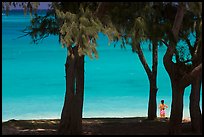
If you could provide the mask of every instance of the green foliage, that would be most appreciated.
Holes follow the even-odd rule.
[[[161,39],[164,38],[162,39],[168,40],[167,30],[171,30],[172,27],[171,22],[172,21],[173,23],[173,19],[165,18],[167,17],[163,14],[168,10],[169,5],[168,4],[149,2],[133,2],[129,3],[125,2],[120,2],[112,4],[109,12],[107,12],[107,16],[110,18],[106,18],[106,21],[105,26],[111,26],[109,27],[105,27],[106,31],[104,31],[108,36],[110,41],[122,41],[120,45],[125,45],[130,42],[126,39],[131,38],[132,38],[131,46],[132,46],[133,51],[137,51],[137,47],[141,42],[149,39],[151,41],[156,41],[155,43]],[[169,13],[167,14],[171,14],[174,9],[175,8],[171,8]],[[115,35],[111,34],[111,30],[115,34]],[[170,15],[173,16],[175,15]]]
[[[98,37],[98,32],[102,32],[107,35],[109,39],[109,43],[114,42],[120,42],[122,47],[131,42],[133,51],[137,51],[137,46],[143,41],[147,40],[159,42],[162,38],[166,42],[174,40],[173,39],[171,31],[177,9],[177,5],[170,2],[123,2],[109,3],[109,8],[103,16],[103,19],[97,18],[94,14],[99,4],[96,2],[52,2],[52,10],[48,12],[45,16],[41,16],[35,15],[31,21],[31,25],[24,30],[26,35],[30,35],[35,43],[40,40],[43,39],[51,34],[55,35],[59,35],[59,39],[64,47],[76,46],[78,46],[79,55],[87,55],[91,58],[98,56],[96,48],[96,40]],[[196,51],[202,44],[202,2],[191,2],[186,4],[186,10],[181,29],[179,33],[179,41],[181,40],[186,41],[188,48],[190,55],[185,55],[193,58]],[[25,11],[29,10],[30,12],[38,8],[39,2],[2,2],[2,9],[3,9],[8,11],[10,6],[14,6],[18,4],[24,7]],[[185,62],[184,56],[182,50],[177,47],[177,52],[182,54],[176,54],[178,61]],[[189,34],[195,33],[196,42],[193,44],[189,44]],[[131,41],[127,40],[131,37]],[[73,52],[69,51],[70,55]],[[163,45],[160,42],[159,45]]]
[[[202,8],[201,3],[197,2],[190,2],[187,4],[186,11],[183,21],[183,24],[181,30],[179,34],[179,39],[184,42],[182,46],[177,45],[176,52],[179,54],[176,54],[178,59],[177,62],[181,64],[183,63],[187,65],[191,64],[190,65],[198,59],[198,58],[194,57],[197,56],[197,47],[203,46],[202,45],[201,40],[202,42]],[[190,42],[190,39],[193,38],[195,39],[195,42]],[[193,35],[195,37],[192,37]],[[198,56],[203,56],[201,55],[200,55]],[[191,37],[189,37],[190,35]]]
[[[139,17],[141,15],[142,11],[142,10],[146,4],[147,3],[141,2],[116,2],[118,3],[114,3],[110,4],[110,11],[107,13],[109,18],[108,18],[109,20],[107,24],[112,24],[110,25],[113,30],[112,31],[114,34],[108,33],[108,36],[111,42],[113,39],[113,41],[120,42],[120,46],[124,49],[126,45],[129,44],[133,46],[133,44],[131,44],[135,42],[135,40],[130,41],[127,39],[132,38],[134,38],[135,27],[139,27],[136,25],[135,24],[135,18]],[[143,27],[140,31],[142,36],[142,31],[144,28]],[[142,24],[137,24],[140,25]],[[110,30],[109,27],[108,29]]]
[[[78,46],[78,49],[79,55],[87,55],[91,58],[93,58],[93,55],[96,59],[98,56],[98,54],[96,49],[97,43],[96,45],[96,40],[98,37],[98,32],[100,32],[102,28],[102,25],[98,19],[93,16],[91,11],[87,8],[84,9],[84,5],[82,4],[80,4],[79,11],[80,12],[76,14],[68,11],[64,12],[57,9],[56,10],[56,14],[58,19],[63,20],[62,26],[60,28],[61,42],[64,47],[74,46]],[[68,52],[71,53],[73,52]]]
[[[194,13],[196,15],[194,16],[198,16],[201,17],[202,15],[202,2],[188,2],[188,6],[187,4],[189,11],[190,11]]]
[[[37,44],[40,40],[42,40],[50,35],[58,35],[59,33],[59,23],[54,17],[54,13],[53,11],[49,11],[45,16],[38,16],[36,13],[33,17],[31,21],[29,26],[28,26],[23,30],[23,34],[24,33],[26,34],[22,36],[30,35],[33,41],[33,42]]]

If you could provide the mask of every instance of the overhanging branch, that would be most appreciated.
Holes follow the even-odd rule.
[[[196,78],[202,76],[202,63],[201,63],[196,67],[189,73],[185,74],[181,80],[182,81],[181,84],[182,82],[181,86],[180,84],[181,88],[185,88],[191,84]]]

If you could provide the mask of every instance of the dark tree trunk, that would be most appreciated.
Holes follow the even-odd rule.
[[[157,116],[157,102],[156,100],[158,88],[157,87],[157,74],[158,58],[158,48],[157,41],[153,41],[153,47],[152,56],[153,60],[152,63],[153,61],[151,76],[147,78],[149,78],[150,86],[150,88],[148,110],[148,119],[150,120],[154,120]]]
[[[140,46],[141,45],[135,45],[137,48],[137,53],[142,64],[147,74],[149,80],[150,86],[149,96],[148,111],[148,119],[150,120],[154,120],[157,116],[157,108],[156,99],[157,89],[158,91],[157,87],[157,83],[156,79],[157,75],[157,62],[158,58],[157,60],[158,48],[156,44],[156,46],[154,45],[153,48],[153,55],[152,53],[153,58],[153,62],[152,71],[150,69],[147,63],[144,55]],[[154,44],[156,43],[157,42],[153,43]]]
[[[164,56],[163,61],[165,68],[169,76],[171,81],[172,93],[172,99],[171,110],[169,126],[169,134],[173,135],[178,134],[182,133],[181,132],[182,117],[183,111],[183,96],[185,87],[182,87],[181,89],[180,83],[181,85],[181,80],[182,78],[179,72],[179,68],[176,64],[172,62],[172,57],[174,52],[174,48],[171,48],[176,46],[171,43],[173,45],[171,45],[172,47],[168,46],[167,50]]]
[[[184,89],[181,89],[179,86],[179,79],[176,80],[175,78],[173,79],[171,79],[172,93],[172,99],[171,110],[169,126],[169,134],[172,135],[181,134],[181,128],[183,112],[183,99]]]
[[[194,69],[190,72],[186,73],[182,78],[182,83],[179,85],[183,88],[187,87],[187,86],[191,85],[190,103],[190,114],[191,118],[192,130],[197,133],[200,133],[202,130],[202,117],[200,107],[200,92],[202,80],[202,63],[198,64],[200,65],[194,66]]]
[[[76,106],[79,107],[75,110],[77,110],[76,117],[77,115],[77,120],[79,121],[75,122],[79,124],[77,126],[77,130],[78,132],[76,133],[81,133],[82,131],[82,112],[83,108],[84,92],[84,55],[80,56],[77,57],[76,72],[77,72],[76,75],[76,96],[77,94],[76,99]]]
[[[183,96],[185,87],[183,87],[181,88],[180,84],[182,83],[181,80],[181,76],[179,73],[179,68],[172,60],[173,55],[175,52],[176,44],[178,40],[178,35],[180,28],[182,24],[185,8],[183,4],[179,4],[172,29],[173,39],[171,40],[169,45],[165,43],[167,46],[167,50],[164,56],[163,60],[164,66],[169,76],[171,81],[172,91],[172,99],[171,110],[169,126],[169,134],[180,134],[181,132],[182,117],[183,109]]]
[[[200,87],[202,78],[198,78],[202,76],[202,63],[195,67],[190,73],[188,72],[182,74],[178,73],[184,71],[182,70],[172,62],[172,58],[173,54],[175,51],[175,46],[178,40],[178,33],[180,29],[182,22],[185,8],[183,4],[179,4],[179,6],[177,10],[177,13],[175,17],[174,24],[172,29],[172,33],[174,37],[174,40],[170,41],[171,48],[165,41],[165,43],[168,47],[164,56],[163,61],[165,68],[168,73],[171,80],[172,92],[172,104],[170,120],[169,134],[180,134],[181,132],[182,113],[183,111],[183,96],[184,90],[188,85],[192,84],[192,90],[190,98],[190,102],[191,102],[190,106],[192,125],[193,128],[197,128],[198,125],[198,130],[203,127],[202,126],[202,115],[200,112],[199,104],[200,94]],[[197,50],[201,52],[200,56],[203,53],[199,50]]]
[[[172,64],[173,66],[169,68],[167,68],[168,72],[171,82],[172,92],[172,96],[171,111],[169,125],[169,134],[172,135],[181,134],[181,128],[183,113],[183,96],[185,87],[181,88],[180,86],[182,82],[181,80],[182,78],[179,74],[179,68],[174,65],[176,64]]]
[[[70,56],[67,56],[66,65],[65,63],[66,81],[66,91],[63,109],[62,108],[61,118],[59,126],[58,133],[63,135],[70,134],[75,134],[73,135],[81,134],[82,132],[82,111],[83,107],[84,87],[84,56],[79,56],[78,54],[77,47],[72,48],[72,49],[74,57]]]
[[[190,73],[182,75],[179,73],[182,71],[179,67],[174,65],[173,69],[171,69],[173,73],[169,73],[171,81],[172,87],[172,103],[170,121],[169,126],[170,124],[169,133],[170,134],[180,134],[181,132],[182,115],[183,111],[183,97],[184,91],[187,86],[189,86],[189,83],[192,83],[192,88],[190,98],[190,111],[192,126],[194,132],[199,133],[202,131],[202,117],[199,105],[200,101],[200,90],[202,75],[202,64],[200,64],[191,71]]]
[[[193,56],[193,62],[192,60],[193,66],[196,68],[192,71],[192,75],[194,74],[194,75],[191,81],[192,81],[191,87],[190,102],[190,113],[191,121],[192,131],[196,133],[202,133],[202,116],[200,108],[200,93],[202,81],[202,66],[201,68],[199,67],[202,62],[202,44],[198,44],[199,37],[200,36],[196,35],[196,41],[194,45],[195,50],[191,50],[195,52],[191,53]],[[197,73],[193,73],[193,72],[197,72]],[[202,37],[201,35],[200,37]]]
[[[165,68],[169,75],[171,81],[172,91],[172,102],[170,119],[169,126],[169,134],[180,134],[181,132],[182,117],[183,109],[183,99],[184,89],[192,83],[194,83],[193,90],[195,90],[191,96],[194,97],[194,100],[191,100],[192,102],[196,107],[196,112],[197,113],[193,113],[197,116],[199,116],[199,119],[203,119],[202,118],[199,113],[199,98],[200,92],[197,90],[200,90],[199,84],[201,84],[199,80],[201,80],[202,72],[202,63],[200,64],[196,67],[190,72],[181,74],[182,71],[181,68],[174,63],[172,61],[172,57],[174,50],[172,47],[174,47],[175,47],[172,42],[171,45],[172,43],[171,47],[169,45],[163,59],[163,61]],[[201,128],[202,126],[202,122],[199,122],[200,126]],[[196,98],[198,100],[195,100],[195,96]],[[195,108],[193,108],[191,109],[195,109]]]
[[[149,95],[150,93],[149,97],[148,110],[148,119],[150,120],[154,120],[157,116],[157,107],[156,98],[157,94],[156,81],[152,78],[153,79],[149,80],[150,84],[150,91]]]
[[[201,133],[202,131],[202,117],[200,107],[200,94],[202,75],[196,77],[198,78],[192,81],[192,87],[190,97],[190,113],[191,121],[192,131],[196,133]]]

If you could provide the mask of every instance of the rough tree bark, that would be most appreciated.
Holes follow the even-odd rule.
[[[191,84],[192,84],[192,88],[190,100],[191,104],[190,105],[192,121],[192,127],[197,128],[198,128],[196,132],[201,132],[202,122],[201,123],[202,117],[199,107],[200,92],[200,88],[202,77],[202,63],[195,67],[191,72],[187,73],[181,73],[182,69],[175,63],[172,60],[173,55],[175,46],[173,41],[170,45],[167,45],[167,50],[164,56],[163,61],[166,70],[169,75],[171,81],[172,91],[172,97],[171,112],[169,126],[169,134],[180,134],[181,132],[182,115],[183,109],[183,99],[184,89]]]
[[[193,58],[193,64],[195,68],[190,74],[194,75],[191,81],[192,81],[191,87],[190,100],[190,105],[189,103],[190,109],[189,107],[190,111],[191,123],[192,131],[196,133],[202,133],[202,116],[200,108],[200,93],[202,81],[202,45],[198,43],[199,37],[199,36],[196,35],[196,41],[194,45],[195,51],[194,49]],[[201,38],[202,38],[202,33],[200,37]]]
[[[181,133],[181,129],[183,106],[183,100],[184,88],[181,88],[180,84],[182,83],[181,79],[183,78],[180,76],[179,67],[172,61],[172,57],[173,55],[174,49],[169,46],[168,46],[167,50],[164,56],[163,61],[165,68],[170,78],[172,90],[172,97],[171,110],[169,126],[169,134],[179,134]]]
[[[157,116],[157,108],[156,97],[158,88],[157,87],[157,74],[158,58],[158,48],[156,40],[154,43],[153,41],[153,47],[152,56],[153,59],[152,72],[148,65],[146,61],[145,57],[140,46],[141,45],[136,45],[137,47],[137,53],[140,60],[147,74],[150,86],[149,96],[148,109],[148,119],[150,120],[154,120]]]
[[[200,107],[200,93],[201,83],[202,75],[198,76],[197,75],[197,79],[193,80],[192,85],[192,87],[190,95],[190,113],[191,121],[192,131],[197,133],[201,133],[202,131],[202,117]]]
[[[182,81],[181,86],[185,88],[186,87],[190,85],[191,85],[190,102],[190,113],[191,121],[192,131],[196,133],[201,133],[202,131],[202,117],[200,107],[200,92],[202,80],[202,63],[199,64],[199,65],[194,68],[191,72],[186,74],[182,77]]]
[[[184,7],[181,3],[178,7],[174,22],[172,29],[173,40],[172,42],[171,40],[169,45],[165,44],[167,45],[167,50],[164,56],[163,61],[164,66],[169,76],[171,81],[172,93],[172,99],[171,110],[169,126],[169,134],[180,134],[181,132],[182,115],[183,109],[183,100],[184,88],[181,88],[180,85],[182,83],[181,78],[182,78],[179,71],[179,68],[172,60],[173,55],[175,51],[176,44],[178,40],[178,34],[183,20],[184,12]]]
[[[78,54],[77,48],[76,46],[73,48],[72,49],[74,57],[71,56],[67,56],[66,65],[65,63],[66,81],[66,91],[63,109],[62,108],[61,118],[59,126],[58,133],[61,134],[65,135],[68,134],[68,135],[72,134],[76,135],[77,134],[81,134],[82,132],[82,111],[83,107],[84,87],[84,55],[80,56]]]
[[[70,55],[71,56],[67,56],[66,65],[65,63],[66,81],[66,91],[63,109],[62,108],[61,118],[58,130],[59,135],[60,134],[67,135],[65,134],[71,135],[69,134],[80,135],[82,132],[82,112],[83,108],[84,88],[84,55],[80,56],[79,57],[77,46],[76,46],[72,48],[74,58]],[[104,13],[106,12],[107,8],[109,8],[109,3],[107,2],[101,2],[98,7],[94,15],[100,18],[101,18]]]
[[[157,87],[157,74],[158,58],[158,48],[157,41],[153,41],[153,45],[152,56],[153,61],[151,62],[153,62],[152,67],[151,76],[149,77],[150,89],[149,96],[148,113],[148,119],[150,120],[154,120],[157,116],[157,102],[156,100],[158,88]]]

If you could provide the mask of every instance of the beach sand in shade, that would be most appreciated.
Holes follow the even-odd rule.
[[[133,117],[131,118],[83,118],[82,123],[83,129],[82,134],[85,135],[167,135],[168,131],[168,126],[169,118],[164,119],[158,118],[155,120],[150,121],[145,117]],[[14,119],[2,123],[2,134],[5,135],[56,135],[59,122],[59,119],[26,120],[14,120]],[[185,118],[182,122],[182,134],[185,135],[195,135],[195,133],[192,133],[191,128],[191,123],[189,118]]]

